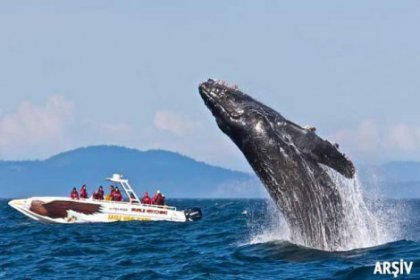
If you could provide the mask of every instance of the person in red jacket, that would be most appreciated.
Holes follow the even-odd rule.
[[[115,189],[115,191],[113,197],[113,199],[111,200],[116,201],[122,201],[123,199],[122,195],[119,189],[118,188],[117,186]]]
[[[76,188],[74,187],[72,190],[71,195],[71,199],[79,199],[79,195]]]
[[[160,193],[157,197],[154,203],[156,205],[163,205],[164,203],[164,198],[162,194]]]
[[[86,185],[84,184],[81,189],[80,192],[80,198],[82,198],[87,199],[88,197],[87,188],[86,190]]]
[[[110,194],[111,198],[114,196],[115,190],[114,186],[112,184],[109,188],[110,190]]]
[[[143,197],[141,202],[143,203],[141,204],[151,204],[152,202],[151,198],[149,197],[148,192],[145,192],[144,196]]]
[[[161,198],[161,194],[160,190],[157,190],[157,191],[153,198],[152,199],[152,204],[158,205],[157,204],[157,203]]]
[[[104,191],[102,186],[101,185],[98,189],[98,191],[96,193],[96,199],[101,200],[105,199],[104,198]]]

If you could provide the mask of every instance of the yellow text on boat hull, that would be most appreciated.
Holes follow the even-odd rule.
[[[140,221],[151,221],[151,219],[146,217],[138,217],[127,215],[121,215],[113,214],[109,214],[108,216],[108,220],[113,221],[135,221],[133,220]]]

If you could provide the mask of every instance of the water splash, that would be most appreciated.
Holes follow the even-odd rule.
[[[250,215],[247,220],[247,224],[251,234],[247,243],[248,244],[255,244],[264,243],[268,242],[281,240],[282,241],[291,241],[290,231],[284,218],[273,201],[269,198],[262,207],[265,214],[264,217],[254,217],[256,216],[254,211],[250,211]]]
[[[404,208],[400,203],[396,204],[385,200],[379,195],[374,198],[367,200],[363,197],[362,184],[357,176],[353,179],[348,179],[332,169],[325,166],[325,169],[337,187],[341,198],[345,212],[344,222],[340,231],[342,243],[335,246],[330,247],[332,251],[344,251],[375,246],[387,243],[405,238],[400,229],[401,221],[404,221]],[[251,217],[248,222],[248,226],[250,230],[250,235],[249,244],[254,244],[282,240],[288,241],[300,245],[305,245],[304,240],[296,240],[296,237],[291,238],[291,233],[285,220],[273,201],[269,200],[266,206],[267,216],[264,218],[268,219],[263,223],[256,221]]]
[[[381,178],[376,173],[371,171],[368,185],[363,188],[365,200],[366,204],[377,220],[381,229],[384,231],[384,235],[388,238],[383,238],[383,242],[387,242],[405,239],[410,240],[415,240],[412,235],[412,232],[407,232],[407,226],[411,224],[410,213],[411,211],[407,201],[390,199],[386,199],[383,193],[383,189],[381,186]]]
[[[383,225],[381,217],[376,215],[368,208],[363,197],[361,184],[357,176],[353,179],[348,179],[331,169],[326,169],[330,177],[338,188],[342,201],[345,216],[343,225],[340,231],[343,237],[344,242],[336,248],[339,251],[360,248],[370,247],[385,243],[392,241],[390,234]]]

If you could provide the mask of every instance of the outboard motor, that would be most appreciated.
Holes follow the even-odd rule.
[[[194,221],[198,220],[202,218],[202,212],[200,208],[195,207],[193,208],[189,208],[184,210],[184,213],[187,221]]]

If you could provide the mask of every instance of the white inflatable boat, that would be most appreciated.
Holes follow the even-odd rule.
[[[33,219],[38,221],[50,223],[83,223],[102,222],[131,221],[135,220],[142,221],[168,221],[181,222],[194,221],[200,219],[202,215],[200,208],[191,208],[183,210],[178,210],[174,207],[163,205],[156,205],[142,204],[139,198],[129,184],[127,179],[123,179],[123,176],[119,174],[113,174],[112,178],[107,178],[108,181],[119,184],[126,194],[129,202],[122,202],[103,200],[97,200],[92,198],[75,200],[67,197],[33,197],[25,199],[21,199],[11,200],[8,204],[16,210]]]

